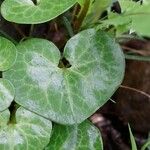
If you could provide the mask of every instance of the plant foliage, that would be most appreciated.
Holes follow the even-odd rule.
[[[75,150],[88,149],[92,150],[103,149],[102,139],[99,131],[86,119],[89,117],[105,103],[106,103],[120,85],[123,79],[125,66],[124,54],[112,35],[105,32],[110,30],[112,26],[116,29],[117,33],[121,34],[124,32],[131,31],[141,35],[149,36],[149,21],[150,11],[149,9],[150,3],[145,0],[142,5],[138,3],[128,0],[119,0],[122,11],[121,15],[109,10],[115,0],[54,0],[4,0],[1,5],[1,15],[8,21],[23,24],[35,24],[44,23],[53,19],[61,15],[75,5],[80,4],[80,12],[74,15],[72,19],[64,17],[67,22],[65,25],[69,30],[71,37],[74,33],[78,33],[70,38],[67,42],[62,53],[52,42],[47,40],[38,38],[27,38],[24,42],[23,40],[15,45],[10,41],[4,37],[0,37],[0,70],[2,73],[2,77],[0,80],[0,149],[3,150],[48,150],[52,149],[59,150]],[[108,12],[107,17],[100,18],[104,11]],[[130,129],[131,141],[133,141]],[[84,27],[85,31],[81,31]],[[137,22],[141,20],[140,24]]]
[[[9,21],[18,23],[29,24],[33,24],[42,23],[51,20],[64,12],[68,9],[74,4],[75,4],[76,0],[61,0],[61,2],[60,4],[60,0],[50,0],[52,1],[46,0],[33,0],[35,1],[29,0],[5,0],[2,4],[1,8],[1,12],[4,18]]]
[[[120,49],[116,43],[105,33],[101,32],[97,32],[93,29],[90,29],[83,31],[78,34],[70,39],[65,46],[63,55],[69,62],[71,66],[70,68],[63,67],[59,69],[58,65],[61,58],[59,50],[50,42],[45,40],[39,39],[31,39],[21,43],[17,46],[18,52],[18,56],[15,65],[8,71],[3,74],[4,78],[8,79],[12,82],[16,89],[16,94],[15,101],[22,106],[40,115],[59,123],[64,124],[69,124],[80,123],[87,118],[92,114],[101,106],[107,101],[121,82],[124,74],[124,57]]]

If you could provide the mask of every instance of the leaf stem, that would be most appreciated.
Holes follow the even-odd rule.
[[[122,49],[131,51],[135,53],[139,54],[143,56],[150,56],[150,51],[142,49],[138,50],[127,46],[121,45]]]
[[[147,93],[138,89],[127,86],[123,85],[120,85],[121,88],[124,88],[129,90],[134,91],[143,95],[150,99],[150,95]]]
[[[33,35],[32,34],[34,29],[34,24],[31,24],[29,33],[29,37]]]
[[[78,12],[79,4],[76,4],[73,11],[72,16],[72,17],[71,21],[72,19],[71,23],[72,22],[76,19],[76,15],[77,15],[79,11]]]
[[[63,21],[66,28],[70,37],[74,36],[73,28],[72,28],[71,24],[68,19],[64,16],[63,17]]]
[[[125,54],[125,58],[127,59],[141,61],[150,61],[150,56],[145,56],[133,55]]]

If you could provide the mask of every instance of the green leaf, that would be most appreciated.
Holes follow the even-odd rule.
[[[101,15],[111,4],[111,0],[91,0],[89,9],[87,15],[84,20],[83,25],[84,26],[86,26],[96,22],[97,21],[98,21]]]
[[[149,36],[150,36],[150,32],[149,28],[150,24],[150,8],[149,10],[150,6],[150,3],[146,5],[145,3],[145,5],[141,5],[137,2],[135,2],[127,0],[122,0],[121,2],[120,0],[120,4],[123,12],[124,17],[126,17],[131,18],[132,22],[131,29],[138,33],[142,35]]]
[[[102,21],[103,24],[108,25],[114,25],[116,28],[121,25],[125,24],[129,24],[129,25],[126,31],[130,30],[135,32],[141,35],[148,36],[150,36],[150,29],[149,31],[150,21],[150,3],[144,4],[145,5],[140,5],[140,3],[129,0],[120,0],[119,2],[121,6],[122,12],[122,14],[109,13],[108,18],[110,19]]]
[[[8,108],[13,100],[15,95],[14,87],[13,86],[8,80],[4,79],[0,79],[0,111],[2,111]]]
[[[133,135],[129,124],[128,125],[130,136],[131,146],[132,150],[137,150],[137,148],[135,140]]]
[[[14,64],[16,57],[16,48],[14,44],[10,41],[5,38],[1,37],[0,38],[0,71],[4,71],[8,69]]]
[[[77,1],[82,7],[84,5],[84,1],[86,0],[77,0]]]
[[[55,124],[54,123],[52,135],[50,139],[50,143],[48,145],[45,149],[46,150],[103,150],[102,138],[101,137],[100,132],[88,121],[86,121],[78,125],[70,126],[63,126]]]
[[[41,150],[48,144],[50,136],[51,128],[52,128],[51,123],[50,121],[43,118],[20,107],[17,111],[16,114],[17,118],[17,124],[8,124],[10,114],[8,110],[6,110],[0,113],[0,150]]]
[[[18,57],[16,62],[14,66],[11,70],[4,73],[4,77],[10,80],[14,85],[16,89],[16,102],[25,107],[39,114],[56,122],[63,124],[72,124],[81,122],[90,116],[109,99],[121,83],[124,75],[124,66],[125,68],[124,57],[122,51],[112,38],[111,38],[105,33],[100,31],[98,32],[93,29],[89,29],[84,31],[83,31],[71,38],[67,43],[64,49],[64,57],[70,62],[71,66],[70,68],[59,68],[58,65],[60,57],[60,53],[58,49],[50,42],[46,40],[40,39],[31,39],[21,43],[17,47],[19,51]]]
[[[51,20],[64,12],[76,3],[76,0],[38,0],[34,0],[38,4],[34,4],[32,0],[6,0],[2,3],[1,10],[2,16],[7,20],[12,22],[26,24],[33,24],[42,23]]]
[[[148,0],[143,0],[143,3],[146,4],[150,4],[150,1]]]

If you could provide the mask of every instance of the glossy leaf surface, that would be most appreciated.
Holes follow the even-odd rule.
[[[5,38],[1,37],[0,38],[0,71],[4,71],[8,69],[14,64],[16,57],[16,49],[14,44],[10,41]]]
[[[46,150],[103,150],[102,137],[101,139],[100,132],[88,121],[86,121],[78,125],[70,126],[63,126],[55,124],[53,127],[53,131],[50,139],[50,143],[48,145],[45,149]]]
[[[6,110],[0,113],[0,150],[41,150],[48,144],[50,136],[51,128],[51,122],[35,114],[28,111],[23,108],[19,108],[16,115],[17,117],[17,124],[8,124],[8,122],[10,114],[8,110]]]
[[[2,4],[1,8],[1,12],[4,18],[9,21],[18,23],[29,24],[35,24],[45,22],[50,20],[56,17],[64,12],[68,9],[75,4],[76,0],[9,0],[5,0]],[[34,3],[33,1],[34,1],[36,2]]]
[[[40,39],[31,39],[24,42],[18,45],[19,54],[16,62],[13,68],[5,73],[3,77],[10,79],[14,85],[16,89],[16,102],[25,107],[39,114],[56,122],[63,124],[72,124],[81,122],[90,116],[110,98],[116,89],[122,81],[124,73],[124,56],[121,50],[114,40],[109,37],[106,33],[102,32],[98,32],[93,29],[89,29],[79,33],[68,41],[64,50],[64,57],[70,62],[71,66],[70,68],[59,68],[58,65],[60,57],[59,51],[53,44],[48,41]]]
[[[4,79],[0,79],[0,111],[2,111],[8,108],[13,100],[15,95],[14,87],[13,86],[9,81]]]

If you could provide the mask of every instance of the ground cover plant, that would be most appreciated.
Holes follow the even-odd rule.
[[[96,150],[103,149],[103,142],[100,131],[87,119],[108,101],[121,84],[124,78],[125,66],[125,58],[132,58],[149,60],[149,57],[142,57],[133,53],[128,53],[124,54],[122,49],[119,45],[117,39],[125,33],[129,35],[133,33],[139,36],[144,36],[149,37],[150,33],[149,29],[150,5],[149,1],[138,1],[122,0],[118,1],[112,0],[43,0],[1,0],[1,17],[8,22],[13,24],[16,30],[22,35],[22,31],[18,27],[22,25],[30,26],[29,35],[23,37],[17,41],[1,30],[0,45],[0,69],[1,73],[0,84],[0,150],[7,150],[71,150]],[[66,35],[61,42],[58,44],[50,40],[32,35],[36,25],[41,25],[58,20],[66,31]],[[114,4],[119,4],[119,9],[113,9]],[[133,144],[134,140],[130,127],[129,129]],[[57,31],[57,26],[54,22],[54,26]],[[139,18],[142,21],[139,23]]]

